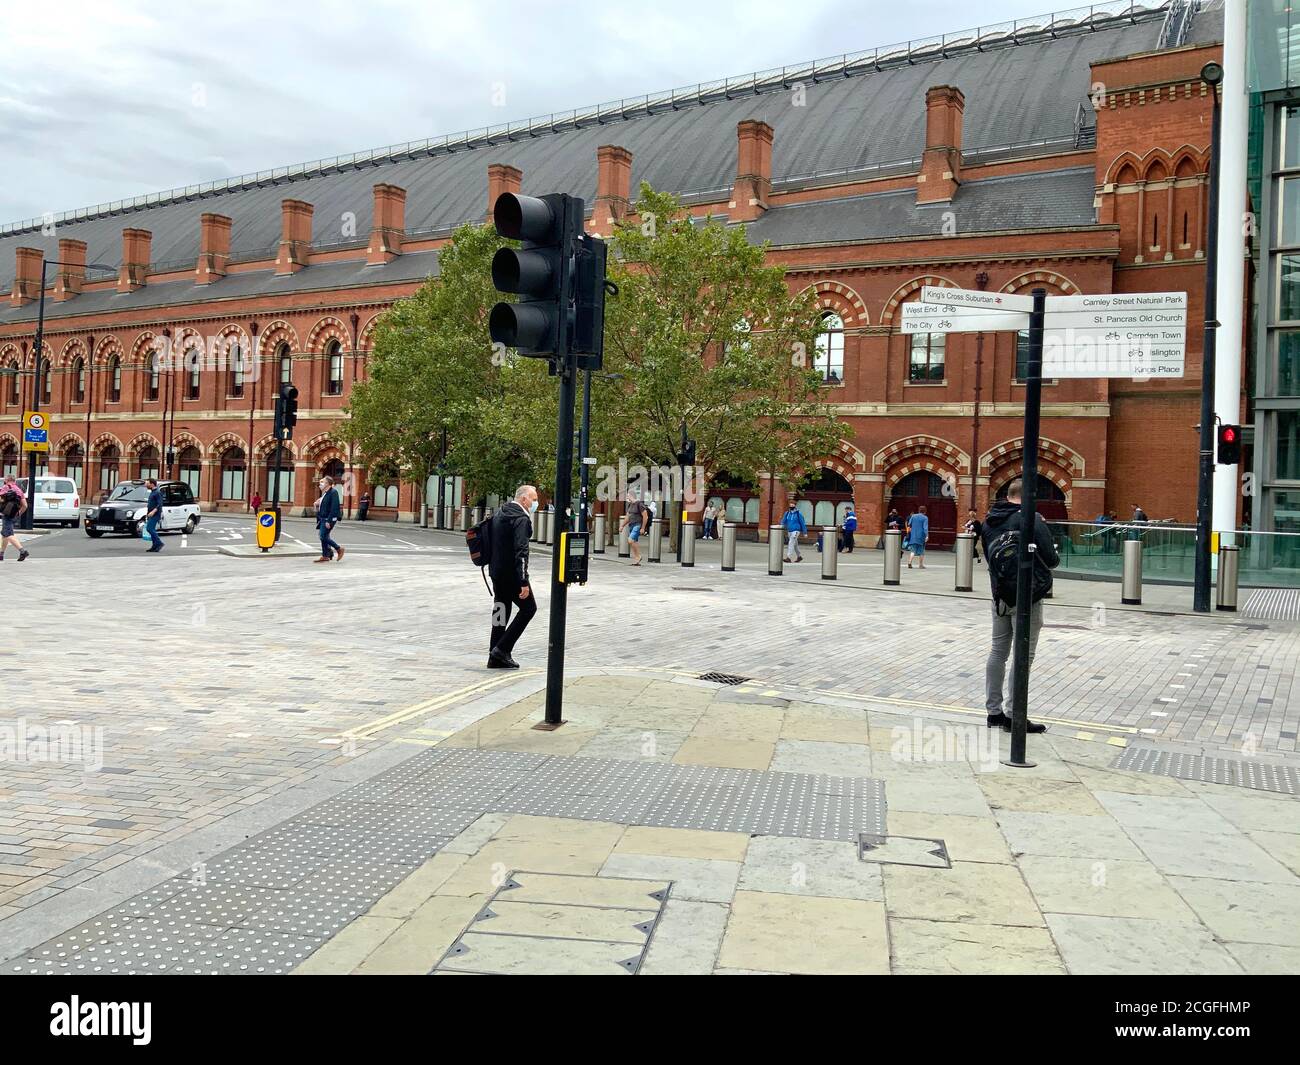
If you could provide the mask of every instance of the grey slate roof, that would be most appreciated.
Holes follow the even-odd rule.
[[[761,218],[747,227],[752,242],[768,241],[775,246],[847,242],[894,237],[939,236],[946,212],[952,211],[957,235],[983,233],[1024,228],[1042,228],[1089,225],[1094,222],[1093,198],[1095,177],[1093,167],[985,179],[961,186],[950,203],[917,207],[914,188],[791,205],[768,210]]]
[[[1088,99],[1090,61],[1156,48],[1162,21],[1157,17],[1078,34],[999,47],[806,84],[806,106],[795,107],[786,91],[726,99],[441,155],[364,165],[61,224],[52,236],[30,231],[0,236],[0,293],[11,287],[16,246],[40,247],[53,258],[60,235],[87,241],[89,260],[118,265],[123,227],[145,228],[153,232],[153,262],[191,265],[198,254],[199,215],[212,210],[233,217],[232,248],[236,256],[272,251],[279,237],[281,199],[291,197],[314,203],[313,240],[323,245],[340,240],[344,212],[356,214],[356,233],[364,235],[371,225],[373,183],[388,182],[407,189],[407,232],[443,230],[485,214],[488,163],[508,163],[522,169],[524,192],[565,191],[591,199],[595,191],[597,146],[618,143],[634,153],[632,179],[680,193],[729,188],[735,172],[737,122],[760,117],[774,126],[773,177],[777,185],[808,175],[881,166],[918,158],[924,145],[924,91],[934,84],[954,84],[965,93],[964,146],[967,156],[994,146],[1073,137],[1077,107]],[[242,294],[260,277],[267,286],[322,288],[345,283],[345,272],[319,264],[288,280],[267,281],[262,273],[232,276],[197,291],[187,283],[159,284],[120,298],[114,306],[141,307]],[[883,210],[881,220],[850,222],[872,235],[916,232],[920,215],[909,220],[900,197],[862,197],[862,210]],[[820,217],[818,233],[831,230],[827,206],[821,215],[803,208],[782,208],[752,227],[757,238],[799,243],[798,220]],[[991,230],[1022,225],[1023,204],[993,199],[971,187],[968,204]],[[393,265],[355,270],[357,283],[401,277],[419,264],[402,255]],[[1081,178],[1057,178],[1072,198],[1058,207],[1073,219],[1082,208]],[[79,313],[107,294],[86,294],[64,304],[47,306],[47,314]],[[1212,36],[1221,15],[1212,12],[1196,16],[1191,33]],[[24,311],[0,310],[0,322],[28,316]]]

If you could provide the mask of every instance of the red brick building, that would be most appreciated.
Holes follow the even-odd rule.
[[[1180,381],[1062,380],[1045,383],[1040,464],[1051,513],[1086,519],[1139,502],[1152,518],[1193,518],[1198,407],[1210,103],[1196,74],[1219,50],[1219,13],[1178,4],[1128,8],[1115,4],[900,48],[881,49],[523,123],[234,179],[0,228],[0,285],[11,293],[0,317],[0,428],[0,457],[11,468],[34,365],[33,335],[42,256],[72,264],[50,268],[44,354],[50,365],[51,470],[78,475],[91,498],[116,480],[153,471],[188,478],[208,508],[242,508],[254,490],[267,497],[273,398],[282,380],[300,388],[300,423],[287,460],[295,506],[308,505],[316,472],[353,472],[354,491],[372,490],[379,515],[411,516],[419,491],[366,468],[331,439],[352,384],[365,377],[373,323],[386,307],[437,273],[437,249],[458,223],[483,217],[499,191],[568,191],[587,198],[596,234],[627,213],[638,181],[677,192],[692,212],[745,226],[798,288],[815,287],[832,329],[817,355],[830,399],[851,428],[805,494],[820,516],[852,497],[868,535],[892,502],[905,511],[927,502],[941,541],[970,500],[981,511],[1019,468],[1024,391],[1016,333],[903,336],[899,308],[928,283],[1020,293],[1041,285],[1053,294],[1158,291],[1189,292],[1186,374]],[[766,521],[769,484],[756,490],[715,488],[736,517]],[[216,350],[218,358],[155,375],[148,353],[161,343],[176,353]]]

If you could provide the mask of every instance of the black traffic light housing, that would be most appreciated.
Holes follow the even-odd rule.
[[[293,428],[296,427],[299,391],[295,385],[284,385],[276,401],[274,411],[274,433],[277,440],[292,439]]]
[[[498,197],[492,210],[498,235],[521,242],[522,248],[500,248],[494,256],[491,269],[494,286],[498,291],[518,295],[517,302],[498,302],[489,313],[489,331],[492,339],[529,357],[548,357],[563,353],[562,343],[566,338],[576,238],[581,231],[581,206],[578,200],[576,227],[573,218],[575,202],[565,194],[550,194],[539,198],[507,193]]]
[[[1241,425],[1220,424],[1217,428],[1217,463],[1221,465],[1239,465],[1241,457]]]

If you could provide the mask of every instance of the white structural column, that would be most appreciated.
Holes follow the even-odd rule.
[[[1233,424],[1240,420],[1242,378],[1245,227],[1247,195],[1248,97],[1246,89],[1246,0],[1225,0],[1222,101],[1222,132],[1219,195],[1217,316],[1218,320],[1214,404],[1216,414],[1221,422]],[[1239,466],[1216,466],[1213,483],[1212,530],[1229,531],[1236,528],[1237,503],[1241,490]]]

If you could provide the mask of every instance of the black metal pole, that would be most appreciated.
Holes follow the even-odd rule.
[[[1221,110],[1217,85],[1213,85],[1212,127],[1205,293],[1198,480],[1194,581],[1194,611],[1208,613],[1211,609],[1211,549],[1212,493],[1215,431],[1213,395],[1216,362],[1217,322],[1217,276]]]
[[[1036,764],[1026,760],[1031,634],[1031,599],[1036,558],[1034,531],[1036,513],[1037,455],[1040,433],[1043,338],[1046,289],[1037,288],[1032,291],[1033,305],[1030,315],[1025,410],[1021,509],[1020,514],[1020,546],[1017,576],[1017,594],[1013,631],[1013,690],[1010,756],[1005,764],[1017,767],[1031,767]]]
[[[559,288],[565,313],[559,324],[554,362],[560,382],[557,427],[557,450],[553,521],[555,534],[552,555],[552,570],[545,720],[545,725],[553,729],[562,724],[563,690],[567,613],[567,586],[560,580],[560,563],[567,545],[562,534],[572,528],[568,514],[571,504],[574,437],[574,410],[576,394],[576,360],[569,350],[574,308],[573,293],[574,253],[583,223],[583,201],[579,198],[565,196],[564,251],[560,258]]]
[[[588,530],[589,486],[589,466],[587,460],[589,455],[592,371],[588,368],[584,373],[582,415],[579,444],[580,480],[580,508],[578,518],[577,530],[584,533]]]
[[[446,473],[447,439],[447,430],[444,424],[441,434],[441,455],[438,472],[437,512],[435,516],[435,529],[444,529],[443,521],[444,505],[445,505],[444,496]],[[426,505],[427,510],[427,481],[425,488]]]
[[[43,331],[47,261],[43,259],[39,294],[37,327],[35,335],[35,365],[34,380],[30,411],[39,413],[41,396],[42,374]],[[38,452],[33,450],[28,453],[28,479],[27,492],[28,506],[20,521],[20,528],[27,532],[34,529],[35,489],[38,461]],[[47,430],[47,442],[50,435]]]
[[[273,542],[278,542],[281,532],[281,523],[279,503],[280,493],[280,470],[282,446],[283,396],[277,396],[275,400],[277,415],[274,420],[276,439],[272,465],[272,509],[276,516],[275,538]],[[252,478],[253,472],[252,442],[250,438],[250,450],[247,462],[248,475]]]

